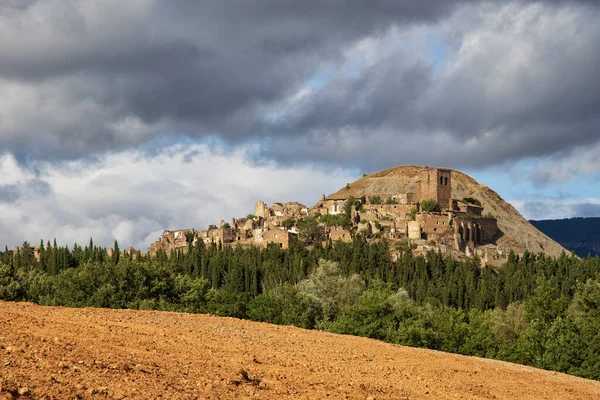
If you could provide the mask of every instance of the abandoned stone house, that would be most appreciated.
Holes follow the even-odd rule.
[[[272,229],[264,232],[263,235],[262,245],[265,247],[272,243],[276,244],[285,249],[289,248],[291,244],[297,241],[298,235],[288,230],[282,229]]]
[[[275,203],[270,208],[262,201],[258,201],[255,206],[254,214],[243,218],[232,218],[231,223],[227,223],[222,220],[219,226],[210,225],[204,230],[189,229],[172,231],[164,231],[161,237],[155,242],[151,244],[148,251],[151,255],[155,256],[158,250],[163,249],[168,255],[173,251],[187,252],[189,247],[189,239],[195,245],[200,239],[206,246],[210,246],[214,243],[220,243],[224,245],[231,244],[246,246],[268,246],[271,242],[283,248],[287,248],[296,241],[298,236],[294,226],[283,223],[288,220],[295,221],[308,215],[308,207],[296,202],[282,203]]]
[[[478,246],[492,242],[498,233],[497,219],[490,217],[482,217],[482,207],[452,198],[452,170],[438,168],[426,168],[408,191],[383,198],[376,193],[363,195],[357,199],[362,203],[359,211],[353,206],[350,212],[351,222],[355,231],[392,239],[407,239],[415,243],[434,245],[439,248],[462,252],[471,252]],[[176,231],[165,231],[159,240],[150,246],[149,253],[155,256],[157,249],[163,249],[169,253],[174,250],[187,251],[189,238],[195,244],[200,239],[207,246],[213,243],[232,244],[246,246],[266,246],[272,242],[286,249],[299,238],[294,223],[308,216],[331,215],[342,214],[348,197],[338,193],[328,197],[324,195],[314,207],[309,208],[297,202],[275,203],[270,208],[262,201],[257,201],[253,214],[240,219],[233,218],[230,224],[222,221],[219,226],[211,225],[205,230],[198,231],[191,229]],[[334,241],[352,242],[352,231],[339,227],[324,227],[325,238]],[[421,203],[426,200],[435,200],[440,206],[440,211],[430,212],[422,210]]]
[[[29,248],[30,254],[32,254],[36,260],[37,261],[39,262],[41,258],[41,246],[34,246],[30,245]],[[13,256],[17,257],[16,256],[17,254],[25,249],[27,249],[27,247],[21,246],[16,246],[14,247]]]
[[[327,238],[332,241],[352,242],[352,233],[348,230],[347,230],[340,226],[332,226],[327,229]]]
[[[359,197],[362,207],[358,213],[358,218],[353,218],[357,231],[369,234],[379,234],[390,239],[407,238],[415,242],[426,242],[441,246],[450,246],[453,250],[464,252],[466,248],[473,250],[476,246],[491,242],[498,233],[497,220],[492,217],[482,217],[482,207],[462,202],[452,198],[452,170],[436,168],[427,168],[421,174],[418,181],[414,183],[413,190],[406,193],[398,193],[383,199],[375,193]],[[328,197],[323,196],[313,209],[312,214],[342,214],[344,205],[349,196],[340,195],[339,193]],[[421,203],[426,200],[435,200],[442,208],[436,212],[426,212],[421,209]],[[344,238],[335,230],[329,233],[329,238]],[[371,201],[377,197],[376,203]],[[414,220],[410,214],[414,213]]]

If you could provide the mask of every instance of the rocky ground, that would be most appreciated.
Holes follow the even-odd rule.
[[[62,399],[81,398],[104,398],[231,399],[235,398],[292,399],[600,399],[600,383],[557,373],[501,362],[392,345],[368,339],[211,316],[147,311],[42,307],[26,303],[0,302],[0,398]]]

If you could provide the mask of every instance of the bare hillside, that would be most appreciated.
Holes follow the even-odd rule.
[[[211,316],[149,311],[42,307],[26,303],[0,303],[0,398],[63,399],[144,399],[155,398],[178,399],[325,399],[589,399],[600,398],[600,383],[557,373],[502,362],[392,345],[369,339]]]
[[[498,240],[499,245],[506,248],[512,248],[519,252],[526,250],[533,252],[544,252],[549,255],[558,256],[565,249],[559,244],[541,232],[524,218],[520,214],[514,207],[505,201],[494,191],[488,187],[480,184],[466,174],[452,170],[452,197],[458,199],[473,197],[481,201],[485,213],[490,212],[498,219],[498,226],[505,235]],[[386,196],[391,196],[412,191],[415,183],[419,180],[419,174],[427,167],[411,166],[400,166],[366,176],[350,184],[349,188],[345,187],[330,195],[331,198],[342,197],[350,195],[357,197],[377,195]]]

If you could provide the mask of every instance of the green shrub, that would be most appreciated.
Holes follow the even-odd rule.
[[[303,242],[310,245],[317,242],[321,240],[323,235],[323,230],[321,226],[319,226],[318,221],[314,217],[310,216],[298,221],[296,225],[299,233],[299,239]]]
[[[481,207],[481,203],[480,200],[477,199],[472,197],[466,197],[462,199],[461,202],[465,204],[472,204]]]
[[[416,207],[414,207],[409,211],[408,216],[410,219],[410,220],[414,221],[416,218],[416,214],[418,211]]]
[[[304,328],[310,329],[314,328],[316,320],[320,314],[320,309],[317,303],[310,297],[306,294],[299,291],[297,287],[288,283],[284,283],[270,291],[260,294],[252,299],[248,305],[247,316],[250,320],[267,322],[285,325],[292,325]]]
[[[349,276],[344,275],[337,262],[321,259],[318,261],[318,266],[309,276],[309,278],[299,282],[298,287],[299,291],[307,295],[311,298],[321,307],[325,318],[333,319],[337,316],[338,312],[348,306],[355,304],[358,298],[364,290],[364,283],[357,273]]]
[[[354,205],[357,211],[361,209],[362,207],[362,202],[358,199],[357,199],[351,195],[345,202],[343,208],[343,212],[349,217],[350,217],[351,209],[353,205]]]
[[[440,206],[436,200],[431,199],[429,200],[425,200],[421,202],[421,210],[425,212],[438,212],[441,210]]]
[[[372,204],[381,204],[382,202],[381,196],[377,195],[374,195],[369,198],[369,202]]]
[[[296,224],[296,220],[293,218],[289,218],[281,222],[283,227],[284,227],[289,230],[290,229]]]
[[[328,227],[335,226],[340,226],[348,229],[351,225],[350,219],[347,215],[343,214],[327,215],[323,215],[319,218],[319,222],[326,224]]]

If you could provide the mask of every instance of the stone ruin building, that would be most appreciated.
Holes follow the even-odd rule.
[[[486,256],[499,232],[496,218],[484,216],[482,207],[452,197],[452,170],[428,167],[421,174],[418,181],[404,193],[398,193],[391,196],[381,196],[376,193],[360,197],[361,206],[358,210],[353,206],[350,212],[351,230],[338,226],[327,227],[322,222],[323,240],[351,242],[355,232],[377,238],[384,237],[393,241],[409,241],[419,252],[434,248],[443,252],[461,255],[477,254]],[[157,242],[150,245],[148,253],[154,256],[160,248],[169,254],[178,250],[186,252],[190,243],[196,244],[200,240],[207,246],[214,244],[252,246],[267,246],[272,243],[286,249],[299,238],[295,222],[310,216],[335,215],[344,213],[344,206],[350,195],[345,196],[338,194],[327,197],[325,195],[311,209],[297,202],[275,203],[269,208],[262,200],[256,203],[254,213],[244,218],[232,218],[230,223],[223,221],[218,226],[210,224],[206,230],[188,229],[164,232]],[[421,204],[426,200],[433,200],[439,204],[439,210],[432,212],[424,211]]]
[[[304,218],[308,215],[308,207],[297,202],[275,203],[270,208],[262,201],[258,201],[255,206],[254,213],[244,218],[232,218],[231,224],[222,220],[219,226],[209,225],[207,229],[203,230],[188,229],[171,231],[164,231],[159,240],[149,246],[148,253],[154,257],[160,248],[169,254],[173,251],[187,252],[190,241],[195,245],[201,239],[205,246],[210,246],[214,243],[224,245],[233,244],[239,244],[243,246],[261,246],[265,247],[272,243],[286,249],[294,242],[298,240],[298,234],[294,224],[298,220]]]
[[[471,204],[452,197],[452,170],[437,168],[426,168],[410,191],[386,197],[380,196],[375,193],[370,196],[366,195],[359,199],[362,205],[358,212],[354,206],[351,212],[351,219],[357,231],[390,239],[407,239],[424,250],[428,248],[438,249],[445,253],[458,253],[475,254],[477,248],[493,243],[499,232],[496,218],[483,215],[483,208],[475,204]],[[322,199],[310,210],[315,215],[334,215],[343,213],[344,204],[350,196],[339,195],[339,193]],[[338,228],[329,233],[331,240],[351,241],[351,232]],[[422,210],[421,203],[426,200],[435,200],[440,206],[439,211],[429,212]]]

